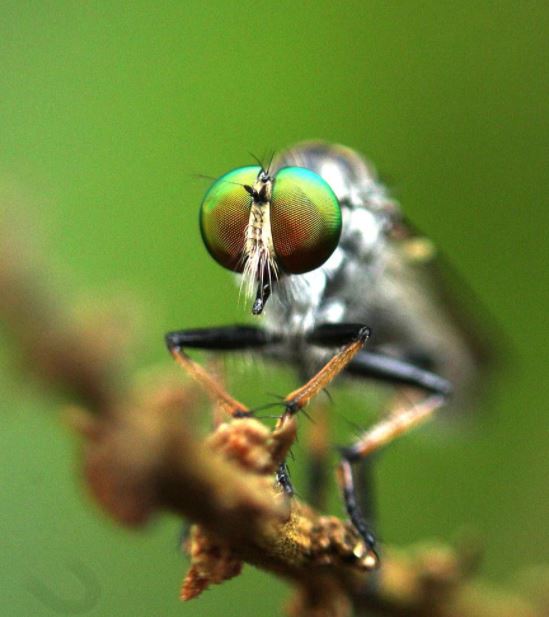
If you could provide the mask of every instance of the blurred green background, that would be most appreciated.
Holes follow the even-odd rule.
[[[134,291],[144,315],[134,367],[170,363],[161,339],[166,330],[247,320],[231,277],[207,256],[197,230],[197,210],[207,183],[192,174],[218,175],[250,161],[249,151],[260,155],[310,137],[339,142],[362,151],[375,162],[412,220],[439,244],[509,336],[507,367],[475,430],[447,435],[432,427],[403,439],[381,458],[378,469],[379,532],[386,542],[403,544],[426,538],[452,539],[464,527],[477,531],[486,549],[482,570],[487,581],[508,582],[519,568],[544,561],[549,553],[547,330],[547,110],[548,12],[546,2],[474,1],[223,2],[28,2],[0,1],[0,198],[25,221],[21,232],[52,261],[55,285],[70,299],[87,292],[106,297],[119,286]],[[74,441],[54,414],[59,403],[16,379],[13,368],[2,371],[1,489],[0,614],[17,616],[85,613],[92,616],[278,615],[284,584],[248,567],[243,576],[184,606],[177,593],[186,564],[176,548],[180,522],[167,517],[139,535],[116,528],[91,505],[75,473]],[[252,403],[262,402],[273,387],[267,377],[250,378],[233,370],[235,392]],[[86,606],[77,604],[82,591],[69,569],[76,560],[94,575],[98,596]],[[33,588],[33,576],[76,604],[58,608]],[[279,371],[274,378],[279,392],[296,385],[290,373]],[[298,477],[302,451],[298,448],[294,474]],[[10,355],[2,351],[2,364],[9,365]]]

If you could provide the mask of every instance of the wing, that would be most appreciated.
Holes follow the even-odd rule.
[[[468,395],[481,395],[496,371],[502,368],[503,358],[509,355],[506,351],[509,345],[502,328],[461,274],[451,263],[443,252],[407,220],[402,219],[395,225],[392,235],[393,241],[409,271],[409,275],[422,290],[433,310],[438,313],[437,324],[442,320],[453,333],[453,337],[458,336],[467,352],[469,367],[467,371],[470,376],[464,389]]]

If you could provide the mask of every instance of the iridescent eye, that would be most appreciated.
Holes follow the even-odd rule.
[[[276,172],[273,188],[270,214],[272,237],[277,261],[286,272],[296,274],[308,272],[322,265],[334,251],[338,244],[341,232],[341,212],[338,200],[331,188],[323,178],[306,168],[294,167],[286,167]]]
[[[241,272],[244,266],[242,257],[245,241],[245,231],[249,221],[252,198],[244,189],[243,185],[253,186],[261,169],[257,166],[248,166],[236,169],[227,173],[214,182],[204,197],[200,210],[200,228],[203,240],[210,254],[218,263],[227,268],[236,271]]]

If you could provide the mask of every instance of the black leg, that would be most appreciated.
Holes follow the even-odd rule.
[[[308,343],[324,347],[335,347],[347,344],[356,337],[358,332],[364,327],[364,324],[354,323],[333,323],[335,324],[326,323],[316,327],[305,336]]]
[[[223,402],[227,411],[234,417],[249,417],[250,412],[234,399],[214,380],[187,357],[183,350],[186,347],[210,350],[227,351],[260,348],[280,340],[278,336],[256,327],[244,325],[235,325],[212,328],[192,329],[167,333],[165,338],[168,349],[179,363],[216,398]],[[291,497],[294,493],[287,466],[285,462],[277,468],[276,477],[284,492]]]
[[[260,348],[281,340],[278,336],[256,327],[244,325],[233,325],[220,327],[182,330],[168,333],[165,337],[167,346],[170,351],[187,347],[211,350],[227,351]]]
[[[229,394],[220,382],[213,377],[208,371],[194,361],[186,354],[184,347],[190,347],[215,350],[240,350],[264,346],[275,339],[262,330],[254,327],[236,325],[225,327],[185,330],[168,333],[165,338],[168,349],[175,360],[194,380],[198,382],[214,401],[232,417],[248,417],[250,413],[249,409]]]
[[[397,385],[408,385],[416,387],[427,392],[439,394],[445,396],[451,396],[452,387],[450,382],[437,374],[421,368],[409,362],[379,353],[362,350],[355,357],[346,369],[347,373],[358,376],[367,377]]]
[[[359,502],[356,480],[360,475],[356,468],[359,464],[363,466],[371,464],[371,456],[377,450],[428,419],[446,400],[444,396],[438,395],[429,395],[419,403],[400,409],[396,409],[386,418],[380,421],[368,430],[351,446],[341,450],[342,458],[339,469],[339,481],[346,509],[353,524],[362,538],[372,559],[372,567],[376,566],[379,560],[374,533],[368,521],[370,517],[371,507],[371,501],[366,501],[366,508],[362,508]],[[368,496],[362,495],[363,500]]]
[[[366,519],[358,502],[352,463],[346,457],[344,452],[343,457],[340,463],[338,477],[346,510],[353,525],[361,537],[365,545],[365,553],[369,554],[370,564],[370,568],[374,568],[378,566],[379,562],[379,555],[377,549],[375,536],[373,531]]]
[[[342,450],[342,459],[339,470],[339,481],[347,513],[363,540],[375,566],[379,560],[374,533],[370,523],[372,516],[371,481],[372,453],[395,438],[428,418],[438,408],[445,403],[452,390],[450,382],[437,374],[406,360],[360,349],[350,360],[345,369],[346,373],[387,382],[396,385],[406,385],[415,387],[428,394],[419,404],[396,411],[388,418],[379,422],[350,447]],[[342,324],[324,324],[317,327],[307,335],[306,340],[311,344],[326,347],[334,347],[349,343],[361,328],[360,324],[344,323]]]
[[[436,374],[408,362],[361,349],[369,337],[369,329],[359,324],[327,324],[314,329],[307,337],[308,343],[329,347],[345,345],[322,369],[305,384],[285,397],[286,414],[293,415],[305,406],[342,371],[346,370],[357,375],[374,378],[395,384],[410,385],[430,393],[420,403],[393,412],[391,416],[377,423],[350,447],[343,450],[339,476],[345,505],[352,522],[364,541],[365,553],[371,567],[375,567],[379,561],[374,534],[368,522],[368,510],[371,502],[366,501],[368,507],[363,510],[358,500],[356,487],[357,465],[369,464],[371,453],[425,420],[439,407],[445,403],[451,391],[449,382]],[[218,350],[241,350],[265,347],[282,339],[278,336],[254,327],[237,325],[225,327],[173,332],[166,335],[167,346],[178,363],[184,368],[234,417],[249,415],[248,409],[234,399],[205,371],[185,354],[184,347]],[[284,463],[277,469],[277,479],[286,493],[291,496],[294,492]]]
[[[407,360],[396,358],[372,351],[361,350],[352,360],[346,368],[347,373],[391,383],[397,385],[411,385],[427,392],[450,396],[453,387],[446,379]],[[324,347],[331,347],[346,344],[354,338],[361,325],[349,323],[341,324],[323,324],[317,327],[308,334],[306,338],[307,342]]]
[[[276,478],[281,487],[286,495],[290,497],[294,496],[294,491],[292,483],[290,479],[287,464],[284,462],[279,465],[279,466],[276,472]]]

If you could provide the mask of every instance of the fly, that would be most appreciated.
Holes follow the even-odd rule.
[[[240,325],[172,332],[165,337],[171,353],[177,357],[187,347],[227,351],[254,350],[296,366],[303,379],[318,379],[324,365],[343,357],[347,374],[389,383],[406,394],[410,404],[397,408],[363,434],[354,444],[342,450],[339,479],[348,515],[377,562],[375,536],[360,504],[356,487],[359,466],[379,447],[429,417],[449,400],[451,393],[458,399],[471,390],[485,358],[483,346],[467,333],[438,275],[436,250],[430,240],[415,232],[377,177],[371,165],[349,147],[309,141],[279,153],[265,170],[262,165],[241,167],[229,172],[214,182],[204,197],[200,211],[200,228],[205,247],[219,264],[239,274],[253,315],[262,315],[262,326]],[[304,405],[306,385],[285,401],[287,415],[296,413]],[[289,494],[292,490],[284,467],[277,476]]]

